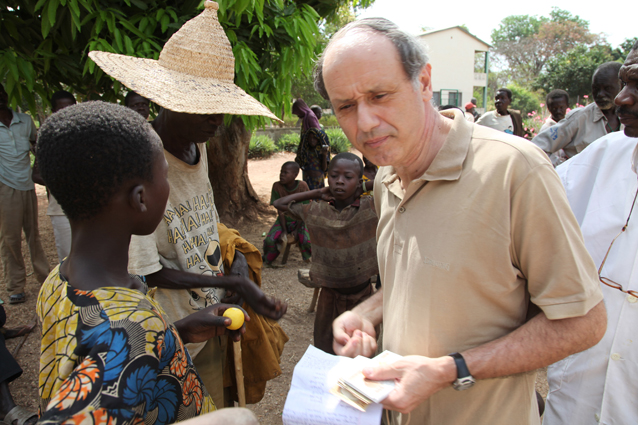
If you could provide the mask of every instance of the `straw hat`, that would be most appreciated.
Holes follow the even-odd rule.
[[[280,121],[269,109],[234,84],[234,58],[230,44],[217,18],[218,3],[206,0],[204,12],[185,23],[166,43],[157,60],[141,58],[99,51],[91,51],[88,56],[106,73],[137,93],[163,107],[172,111],[195,114],[227,114],[264,116]]]

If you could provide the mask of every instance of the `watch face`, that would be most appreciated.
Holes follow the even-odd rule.
[[[460,378],[456,380],[453,384],[453,388],[458,391],[466,390],[472,387],[475,383],[475,381],[473,377],[469,376],[461,378]]]

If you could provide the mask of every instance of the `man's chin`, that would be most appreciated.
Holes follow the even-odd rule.
[[[605,111],[609,110],[615,107],[614,101],[602,102],[603,101],[599,102],[597,100],[596,104],[600,110]]]
[[[624,133],[627,137],[638,138],[638,128],[636,127],[630,127],[626,126],[624,129]]]

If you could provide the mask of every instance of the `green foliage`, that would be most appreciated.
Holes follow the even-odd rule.
[[[513,80],[519,84],[527,86],[544,70],[548,61],[555,56],[565,53],[578,46],[589,46],[593,43],[602,41],[601,37],[589,32],[589,22],[564,10],[554,7],[549,17],[524,15],[510,16],[502,20],[499,28],[492,31],[492,41],[497,55],[496,59],[504,62]]]
[[[327,134],[330,141],[330,149],[332,154],[336,154],[344,152],[349,152],[352,147],[351,143],[349,141],[345,135],[342,129],[338,128],[331,129],[325,129],[326,134]]]
[[[41,97],[43,107],[48,107],[49,97],[54,91],[64,88],[78,94],[81,100],[100,98],[107,101],[123,100],[122,86],[104,74],[86,55],[93,49],[141,57],[157,59],[164,43],[185,22],[198,14],[203,7],[203,0],[188,0],[177,2],[162,0],[151,2],[140,0],[21,0],[11,2],[0,0],[0,81],[4,80],[11,105],[16,106],[25,100],[33,114],[37,109],[37,97]],[[220,0],[219,19],[229,38],[235,57],[236,84],[263,103],[277,114],[290,113],[292,77],[310,72],[318,51],[317,35],[320,31],[317,23],[324,17],[332,18],[342,6],[365,7],[374,0]],[[265,123],[265,119],[257,117],[242,117],[249,130]]]
[[[591,83],[593,74],[597,67],[602,63],[614,60],[610,46],[606,45],[597,45],[589,48],[584,46],[579,46],[564,54],[559,55],[551,59],[548,63],[546,69],[539,75],[534,84],[534,88],[541,89],[546,93],[554,89],[560,88],[567,91],[570,95],[570,99],[572,103],[578,98],[591,94]]]
[[[324,114],[320,120],[319,119],[320,123],[321,124],[325,127],[337,127],[339,126],[338,121],[335,115],[330,115]]]
[[[270,156],[277,151],[277,147],[274,142],[269,136],[263,135],[253,135],[250,140],[249,147],[248,158],[266,158]]]
[[[523,116],[527,116],[527,114],[540,109],[540,100],[538,96],[534,93],[520,86],[514,84],[507,87],[512,91],[513,97],[512,101],[510,105],[510,109],[519,110]]]
[[[297,153],[297,151],[300,141],[300,134],[296,133],[292,133],[288,134],[284,134],[277,140],[276,144],[279,151],[284,151],[293,153]]]

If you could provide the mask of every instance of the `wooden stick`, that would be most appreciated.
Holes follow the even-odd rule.
[[[239,407],[246,407],[246,400],[244,383],[244,379],[242,358],[241,341],[233,341],[234,360],[235,366],[235,374],[237,386],[238,397],[239,403]]]
[[[315,309],[317,302],[320,289],[321,288],[314,288],[313,298],[312,299],[309,310],[307,311],[311,313],[315,311]]]

